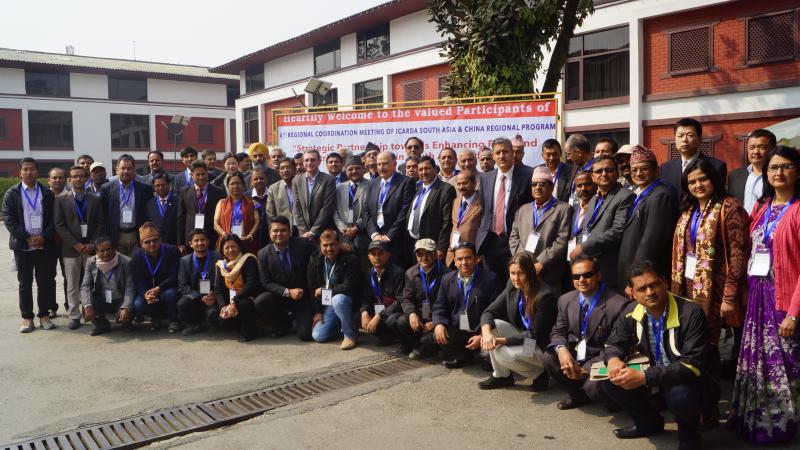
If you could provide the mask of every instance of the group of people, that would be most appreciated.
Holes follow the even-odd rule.
[[[292,332],[305,342],[340,340],[343,351],[357,347],[360,334],[374,335],[378,345],[400,344],[400,351],[411,359],[439,355],[449,369],[479,362],[492,374],[478,386],[490,390],[523,382],[537,392],[556,382],[569,394],[556,407],[569,410],[594,401],[629,413],[635,425],[613,431],[621,439],[649,436],[664,431],[663,407],[675,414],[681,448],[699,448],[701,432],[719,424],[720,381],[725,363],[736,369],[728,426],[754,444],[791,441],[800,421],[800,338],[795,328],[800,309],[800,215],[797,149],[778,146],[772,132],[757,129],[747,137],[747,166],[728,175],[725,163],[700,152],[703,125],[688,117],[673,125],[679,158],[660,164],[652,150],[603,138],[592,148],[584,135],[572,135],[563,144],[552,138],[541,143],[542,166],[525,166],[523,138],[496,138],[488,149],[443,149],[434,160],[421,138],[408,138],[399,168],[396,155],[370,144],[360,156],[347,149],[325,156],[326,173],[320,170],[322,156],[312,148],[289,160],[281,149],[253,143],[248,154],[225,154],[223,171],[215,168],[215,154],[187,147],[180,152],[185,171],[169,174],[158,150],[148,154],[149,174],[136,176],[134,158],[125,154],[116,161],[115,176],[105,181],[105,168],[84,154],[70,170],[51,169],[47,187],[37,181],[39,166],[31,157],[20,161],[21,182],[7,191],[1,208],[18,272],[23,334],[35,330],[32,285],[37,281],[37,315],[42,329],[54,328],[56,262],[63,271],[70,330],[81,327],[81,318],[93,323],[92,336],[110,331],[112,321],[131,331],[146,322],[186,336],[230,324],[246,342],[265,332],[276,338]],[[730,330],[736,343],[730,358],[719,353],[722,330]]]

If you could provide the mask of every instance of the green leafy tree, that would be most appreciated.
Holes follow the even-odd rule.
[[[430,20],[447,39],[442,54],[450,61],[451,71],[449,79],[450,94],[454,97],[465,97],[528,93],[533,92],[533,82],[542,67],[546,51],[553,51],[545,76],[542,92],[554,92],[557,87],[574,30],[593,10],[592,0],[429,0],[428,7],[431,16]]]

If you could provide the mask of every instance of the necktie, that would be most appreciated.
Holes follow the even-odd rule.
[[[356,186],[353,182],[350,185],[350,189],[349,208],[351,209],[353,208],[353,204],[355,199],[356,190]]]
[[[196,196],[198,203],[199,203],[202,197],[202,190],[197,188],[196,189]]]
[[[505,217],[505,200],[506,196],[505,187],[505,182],[506,178],[505,175],[501,175],[499,187],[495,203],[494,220],[494,230],[497,235],[502,235],[505,231],[504,221]]]
[[[468,202],[465,200],[463,200],[461,206],[460,210],[459,208],[458,216],[461,217],[464,215],[468,207]]]
[[[419,238],[420,223],[420,219],[422,207],[422,203],[420,200],[418,207],[414,209],[412,225],[412,233],[415,238]],[[424,189],[421,185],[419,189]]]
[[[290,262],[288,258],[288,248],[282,252],[278,251],[284,270],[287,274],[291,272],[291,266]]]
[[[160,199],[161,203],[162,209],[166,207],[167,200],[165,199]]]

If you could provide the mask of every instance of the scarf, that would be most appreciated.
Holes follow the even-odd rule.
[[[702,212],[702,217],[698,226],[694,251],[697,261],[695,273],[690,292],[684,292],[684,281],[686,256],[692,250],[690,232],[691,220],[694,208],[684,211],[679,218],[674,237],[672,261],[672,291],[686,296],[693,301],[701,305],[711,305],[714,275],[714,261],[717,256],[715,246],[719,220],[721,215],[722,203],[718,202],[712,203],[708,202]]]
[[[96,264],[98,269],[104,274],[108,274],[112,270],[118,265],[118,253],[115,252],[114,257],[110,260],[105,262],[100,260],[101,259],[96,259]]]
[[[248,258],[256,258],[251,253],[242,253],[236,258],[226,263],[224,259],[217,261],[216,265],[224,279],[225,284],[228,289],[235,289],[238,294],[244,286],[240,273],[244,265]]]

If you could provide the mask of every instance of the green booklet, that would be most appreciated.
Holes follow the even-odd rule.
[[[603,361],[599,361],[591,365],[590,380],[595,381],[604,380],[609,378],[607,367]],[[626,363],[627,367],[631,368],[638,371],[644,371],[650,367],[649,358],[643,355],[636,355],[628,360]]]

